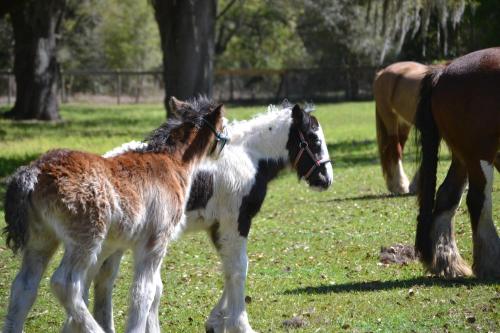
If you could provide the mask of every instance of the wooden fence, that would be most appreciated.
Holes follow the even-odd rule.
[[[319,102],[368,99],[372,98],[371,87],[376,68],[371,66],[361,66],[359,67],[342,67],[276,70],[272,69],[222,69],[216,70],[214,80],[214,99],[224,102],[239,103],[259,103],[280,101],[285,98],[296,101],[312,101]],[[59,83],[60,100],[64,103],[71,102],[123,103],[162,102],[164,94],[164,86],[161,71],[128,71],[123,70],[109,71],[97,71],[80,70],[61,72]],[[16,87],[13,72],[0,72],[0,104],[14,104]]]

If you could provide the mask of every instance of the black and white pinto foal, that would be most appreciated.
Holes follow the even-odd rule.
[[[288,167],[295,169],[299,179],[305,180],[311,188],[322,190],[326,189],[332,184],[333,173],[325,140],[322,129],[317,119],[297,105],[278,108],[270,106],[268,112],[246,121],[235,121],[227,125],[226,130],[230,140],[219,159],[204,162],[195,174],[186,209],[186,221],[181,231],[206,230],[214,243],[223,264],[224,288],[222,296],[212,311],[205,325],[207,332],[254,332],[249,323],[245,306],[244,292],[248,266],[247,249],[247,241],[252,219],[260,209],[266,195],[268,183],[275,178],[280,171]],[[94,280],[95,294],[94,317],[107,332],[114,332],[112,312],[111,295],[114,280],[123,253],[117,252],[107,260]],[[144,143],[130,142],[107,153],[105,157],[115,156],[128,150],[143,149]],[[186,102],[174,100],[171,105],[174,110]],[[158,316],[156,312],[149,316]]]

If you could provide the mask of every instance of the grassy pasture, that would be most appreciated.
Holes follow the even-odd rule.
[[[427,277],[418,262],[404,266],[379,264],[379,247],[400,243],[413,244],[416,209],[415,197],[390,197],[386,192],[376,152],[374,106],[372,102],[318,105],[316,113],[324,128],[334,165],[335,181],[330,191],[317,193],[298,183],[292,172],[285,172],[271,184],[264,206],[253,222],[248,248],[250,261],[247,289],[251,302],[247,305],[251,324],[255,330],[262,332],[458,332],[463,331],[500,332],[500,281],[480,281],[476,279],[449,281]],[[140,140],[165,118],[162,108],[156,105],[120,106],[67,105],[62,108],[63,124],[16,123],[0,119],[0,197],[5,195],[5,178],[20,165],[27,163],[49,149],[59,147],[86,150],[101,153],[132,139]],[[205,319],[221,294],[222,286],[218,259],[206,236],[201,233],[187,235],[170,246],[162,270],[164,289],[161,308],[161,324],[164,332],[202,332]],[[50,291],[49,278],[60,258],[60,252],[42,281],[38,298],[26,322],[26,332],[58,332],[64,320],[64,311]],[[116,286],[113,300],[117,332],[123,332],[127,311],[128,290],[131,278],[131,256],[125,256]],[[0,320],[4,319],[11,284],[21,261],[6,249],[2,239],[0,249]],[[466,208],[463,202],[455,219],[458,243],[464,257],[471,263],[471,232]],[[264,107],[243,108],[228,107],[229,118],[244,118],[263,111]],[[500,221],[500,180],[496,172],[493,197],[495,221]],[[296,316],[303,318],[304,326],[297,328],[285,327],[282,322]],[[411,175],[416,166],[411,161],[414,151],[410,146],[405,170]],[[441,181],[449,163],[448,155],[444,151],[439,173]],[[3,199],[0,205],[0,227],[4,222]]]

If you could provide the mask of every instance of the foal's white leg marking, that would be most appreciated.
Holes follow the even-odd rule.
[[[155,294],[153,302],[149,311],[148,319],[147,320],[146,333],[160,333],[160,324],[158,315],[161,297],[163,289],[163,286],[161,278],[161,269],[159,268],[156,273],[154,278],[155,282]]]
[[[7,315],[2,332],[7,333],[22,332],[24,323],[27,315],[36,297],[40,281],[44,271],[54,251],[55,247],[49,248],[48,251],[38,251],[30,249],[29,244],[23,254],[23,260],[21,268],[14,281],[11,288],[11,296]]]
[[[475,235],[474,244],[474,270],[479,277],[500,277],[500,241],[493,221],[492,212],[492,198],[493,178],[494,172],[493,165],[485,161],[480,161],[481,168],[486,180],[486,183],[484,189],[484,201],[480,217],[477,228],[477,235]]]
[[[115,333],[113,318],[112,293],[113,286],[119,267],[123,252],[121,251],[117,251],[105,260],[94,280],[94,317],[106,333]]]
[[[148,321],[148,316],[151,308],[156,296],[157,288],[155,279],[159,272],[162,260],[165,253],[165,248],[166,244],[163,244],[163,250],[154,252],[141,249],[135,251],[134,266],[134,279],[131,291],[131,301],[126,332],[135,332],[133,333],[145,332]]]
[[[209,332],[209,329],[213,330],[213,333],[223,331],[224,323],[224,310],[227,306],[226,288],[224,286],[222,294],[218,302],[211,311],[209,317],[206,322],[205,325],[207,332]]]
[[[240,333],[249,333],[254,332],[249,323],[247,313],[245,309],[245,284],[248,266],[248,261],[246,249],[247,239],[239,235],[235,219],[228,223],[220,223],[219,236],[218,243],[220,247],[218,251],[223,264],[224,278],[224,292],[219,302],[212,311],[209,318],[206,323],[206,327],[213,329],[215,333],[223,332]]]
[[[95,259],[97,250],[91,249],[86,251],[81,248],[76,248],[69,244],[66,244],[63,258],[60,265],[51,278],[51,286],[55,294],[66,310],[69,317],[63,329],[63,332],[81,332],[104,332],[91,315],[84,301],[84,292],[86,285],[86,272]]]

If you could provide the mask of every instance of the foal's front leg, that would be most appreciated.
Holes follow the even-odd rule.
[[[212,237],[223,265],[224,281],[224,290],[220,300],[211,313],[205,325],[207,332],[219,333],[220,332],[249,333],[254,332],[249,323],[247,313],[245,309],[245,285],[248,267],[247,248],[247,238],[240,235],[237,228],[237,222],[233,220],[227,223],[220,223],[219,228],[216,233],[212,233],[216,237]]]

